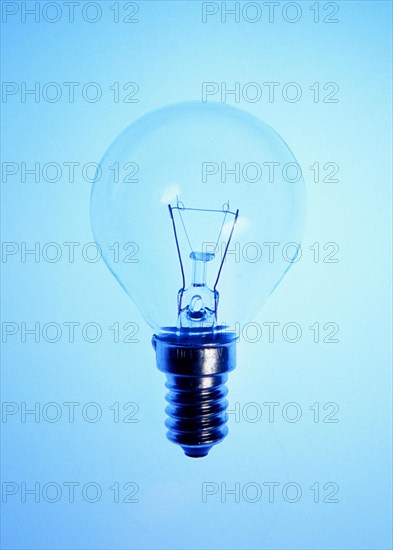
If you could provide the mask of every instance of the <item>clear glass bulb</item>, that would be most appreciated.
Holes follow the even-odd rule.
[[[173,394],[172,401],[179,401],[180,376],[197,376],[194,410],[170,410],[169,414],[176,422],[181,414],[191,422],[203,416],[201,388],[224,373],[217,349],[224,346],[234,348],[234,324],[251,321],[291,265],[286,255],[276,253],[272,262],[269,254],[278,246],[289,245],[294,260],[301,235],[304,207],[304,185],[299,166],[287,145],[272,128],[255,117],[236,108],[221,104],[190,102],[166,107],[148,114],[130,125],[111,145],[102,160],[91,195],[91,216],[93,232],[106,263],[154,331],[158,367],[173,378],[168,383]],[[181,444],[189,456],[204,456],[210,445],[219,441],[207,435],[189,445],[176,439],[176,432],[187,426],[169,422],[170,438]],[[171,369],[167,347],[189,353],[184,362]],[[115,246],[128,253],[126,261],[120,261],[113,252]],[[226,361],[227,372],[234,367],[233,353]],[[208,349],[217,354],[208,360]],[[187,395],[183,387],[183,409]],[[159,352],[157,344],[165,347]]]

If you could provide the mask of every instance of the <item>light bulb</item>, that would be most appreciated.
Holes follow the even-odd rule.
[[[148,114],[132,123],[111,145],[101,161],[91,194],[91,217],[93,232],[108,267],[137,306],[144,318],[154,330],[153,342],[158,369],[167,374],[167,418],[168,438],[181,446],[188,457],[202,457],[227,435],[226,384],[228,374],[236,365],[236,326],[253,318],[289,268],[298,251],[303,218],[304,186],[300,168],[288,147],[272,128],[255,117],[236,108],[221,104],[190,102],[166,107]],[[122,262],[113,251],[116,246],[128,254]],[[286,254],[281,254],[285,244]]]

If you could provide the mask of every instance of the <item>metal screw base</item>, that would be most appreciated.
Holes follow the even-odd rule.
[[[236,367],[236,346],[234,333],[223,333],[225,334],[199,336],[175,335],[153,337],[153,345],[156,351],[157,367],[167,375],[166,387],[170,390],[166,396],[169,404],[166,409],[168,417],[165,424],[168,429],[167,436],[170,441],[180,445],[187,456],[197,458],[206,456],[214,445],[222,441],[229,431],[226,425],[228,417],[226,411],[228,403],[225,398],[227,394],[226,384],[229,372]]]
[[[201,457],[207,455],[212,446],[223,440],[229,431],[226,425],[228,417],[226,413],[228,403],[225,398],[227,391],[225,384],[227,380],[227,374],[211,376],[180,376],[168,374],[166,385],[169,391],[166,397],[169,404],[165,409],[169,417],[165,423],[168,430],[167,436],[169,440],[180,445],[188,457]]]

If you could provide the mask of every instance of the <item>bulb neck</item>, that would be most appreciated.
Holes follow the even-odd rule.
[[[154,335],[152,343],[155,350],[158,369],[166,374],[167,379],[166,386],[169,391],[166,397],[168,404],[166,410],[168,417],[166,423],[168,439],[181,446],[187,456],[195,458],[206,456],[212,447],[224,439],[228,432],[226,424],[228,417],[226,411],[228,403],[226,399],[227,391],[226,385],[228,373],[236,367],[236,333],[231,333],[197,336],[166,335],[162,336]]]

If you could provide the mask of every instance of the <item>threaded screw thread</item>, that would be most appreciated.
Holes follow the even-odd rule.
[[[168,417],[165,424],[168,429],[167,436],[169,440],[181,446],[187,456],[196,458],[206,456],[213,445],[222,441],[228,433],[227,423],[228,417],[226,412],[228,404],[226,397],[228,391],[226,385],[228,375],[225,373],[208,376],[186,376],[167,373],[167,379],[166,386],[169,390],[166,396],[168,403],[166,410]]]

